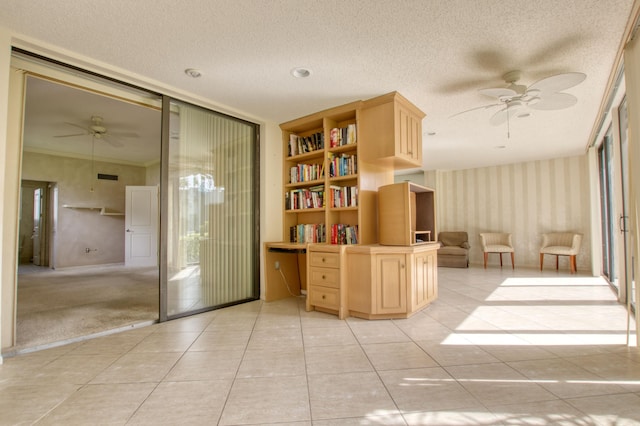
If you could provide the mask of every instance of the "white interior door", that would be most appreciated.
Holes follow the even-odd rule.
[[[158,188],[154,186],[126,186],[125,218],[125,265],[138,267],[147,266],[157,266],[158,262]]]
[[[33,253],[33,264],[38,266],[41,265],[41,240],[42,206],[42,189],[37,187],[34,191],[33,204],[33,229],[32,233]]]

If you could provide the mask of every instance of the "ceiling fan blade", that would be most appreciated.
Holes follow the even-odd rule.
[[[498,126],[506,122],[507,120],[508,109],[504,108],[496,112],[490,119],[490,124],[494,126]]]
[[[139,134],[138,134],[134,132],[110,132],[109,130],[108,134],[114,136],[128,138],[139,138]]]
[[[523,113],[524,105],[520,103],[515,102],[507,107],[496,112],[490,119],[490,124],[496,126],[500,125],[506,122],[508,118],[512,119]]]
[[[529,90],[536,89],[544,93],[556,93],[575,86],[585,80],[586,76],[584,73],[574,72],[559,74],[542,79],[529,86]]]
[[[508,97],[513,97],[518,95],[517,91],[507,88],[488,88],[484,89],[479,89],[478,92],[480,94],[495,98]]]
[[[502,106],[505,104],[501,103],[494,103],[496,104],[491,104],[477,107],[462,111],[452,115],[447,118],[452,118],[457,116],[463,114],[477,110],[484,109],[488,109],[497,106]]]
[[[111,136],[110,136],[105,135],[100,138],[104,140],[107,142],[107,143],[117,148],[124,147],[124,143],[116,139],[115,139]]]
[[[556,110],[568,108],[576,104],[578,99],[573,95],[565,93],[552,93],[550,94],[546,94],[541,98],[539,102],[529,105],[531,109],[542,110]]]
[[[64,122],[64,124],[65,124],[79,128],[85,131],[86,132],[88,131],[86,126],[84,126],[69,122]]]
[[[71,137],[88,135],[88,133],[86,132],[82,133],[80,133],[61,135],[55,135],[52,137],[59,138],[64,138]]]

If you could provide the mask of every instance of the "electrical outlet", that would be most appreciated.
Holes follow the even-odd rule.
[[[279,270],[280,268],[280,263],[279,261],[275,261],[275,266],[274,264],[275,270]]]

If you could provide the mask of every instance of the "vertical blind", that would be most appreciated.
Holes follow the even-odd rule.
[[[205,109],[174,101],[171,106],[168,189],[167,258],[167,314],[173,316],[257,298],[256,284],[255,215],[255,192],[254,177],[256,142],[255,126]]]

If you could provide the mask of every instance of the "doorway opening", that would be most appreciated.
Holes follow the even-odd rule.
[[[25,80],[19,245],[19,264],[17,277],[16,352],[52,346],[154,322],[159,318],[159,268],[157,247],[149,247],[147,264],[125,265],[125,226],[127,222],[126,193],[128,187],[150,187],[158,194],[160,181],[161,110],[159,99],[156,106],[133,102],[110,94],[108,85],[101,91],[28,73]],[[158,241],[157,195],[153,210],[148,212],[155,216],[149,233]]]

